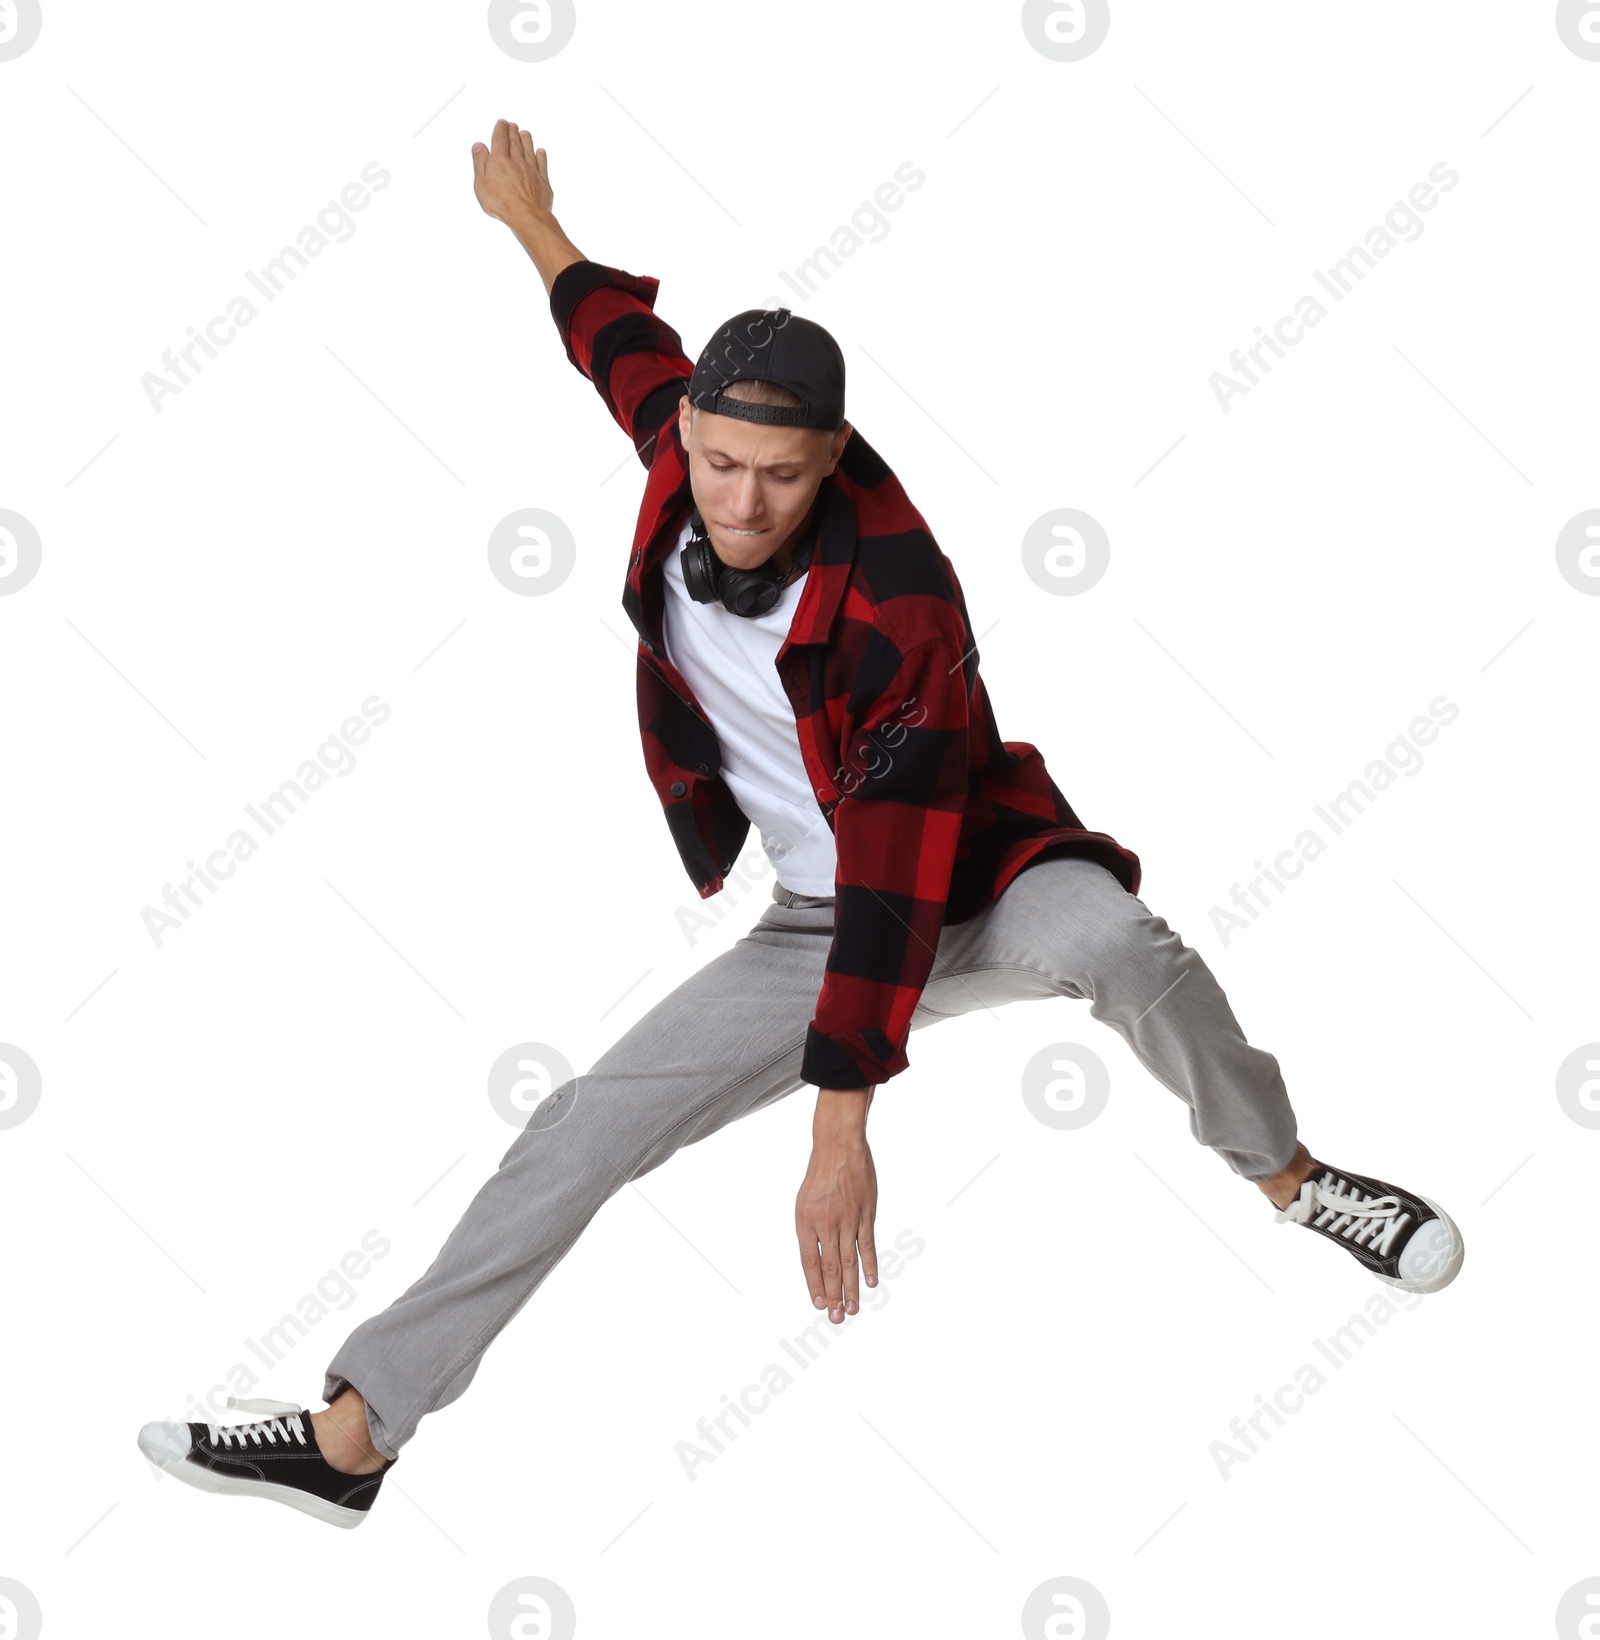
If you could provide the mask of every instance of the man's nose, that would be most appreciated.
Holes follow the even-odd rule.
[[[733,502],[734,522],[748,524],[760,519],[764,509],[760,488],[752,479],[741,483],[735,488]]]

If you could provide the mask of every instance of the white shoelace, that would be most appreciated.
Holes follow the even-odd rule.
[[[1353,1184],[1326,1169],[1320,1182],[1308,1177],[1294,1203],[1276,1213],[1276,1222],[1290,1221],[1307,1224],[1345,1239],[1386,1257],[1400,1231],[1412,1221],[1396,1195],[1363,1196]],[[1329,1180],[1337,1181],[1332,1189],[1328,1187]]]
[[[259,1421],[236,1425],[207,1424],[208,1435],[213,1444],[226,1450],[236,1440],[242,1449],[250,1444],[277,1444],[280,1437],[287,1444],[292,1440],[303,1446],[309,1444],[303,1423],[304,1409],[296,1404],[264,1399],[243,1399],[229,1395],[228,1406],[233,1409],[274,1415]]]

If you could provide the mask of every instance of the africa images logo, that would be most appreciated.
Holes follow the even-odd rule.
[[[1342,302],[1393,249],[1421,238],[1426,226],[1421,214],[1436,208],[1441,194],[1454,190],[1461,178],[1442,160],[1432,167],[1426,179],[1413,185],[1405,199],[1395,201],[1379,224],[1368,229],[1363,244],[1353,245],[1326,270],[1312,269],[1312,279],[1335,304]],[[1278,319],[1270,331],[1256,325],[1257,343],[1233,351],[1229,364],[1234,374],[1214,371],[1208,380],[1223,414],[1230,414],[1232,398],[1247,395],[1273,367],[1267,352],[1280,360],[1331,312],[1316,293],[1307,293],[1296,301],[1294,312]]]
[[[42,13],[38,0],[0,0],[0,62],[10,61],[23,55],[38,39],[42,25]],[[8,1637],[11,1631],[0,1629],[0,1637]]]
[[[351,213],[364,210],[372,203],[371,196],[390,186],[391,174],[373,160],[343,189],[337,202],[330,198],[311,223],[299,230],[295,244],[286,244],[258,270],[244,269],[243,277],[264,302],[270,304],[331,244],[348,242],[359,226]],[[262,312],[247,293],[240,293],[228,300],[225,313],[214,315],[201,330],[187,326],[188,341],[162,353],[162,373],[147,370],[140,379],[154,413],[163,413],[163,399],[181,394],[205,370],[205,360],[219,358],[219,349],[230,345]]]
[[[1578,56],[1592,62],[1600,62],[1600,0],[1558,0],[1556,11],[1556,25],[1558,34],[1569,50]]]
[[[18,592],[28,585],[37,573],[42,560],[41,540],[37,531],[25,516],[7,509],[0,509],[0,597]]]
[[[294,778],[284,780],[277,789],[264,795],[258,804],[244,804],[244,812],[263,835],[259,840],[245,827],[238,828],[200,864],[190,858],[177,885],[165,883],[161,907],[148,904],[141,908],[141,921],[158,950],[167,934],[180,930],[207,901],[197,890],[203,886],[209,897],[218,893],[219,883],[232,877],[240,864],[250,859],[331,777],[346,778],[358,764],[355,748],[367,742],[373,729],[388,722],[392,709],[375,694],[362,701],[359,716],[352,714],[317,749],[316,756],[302,761]]]

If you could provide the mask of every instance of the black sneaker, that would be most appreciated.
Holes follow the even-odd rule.
[[[1294,1202],[1276,1213],[1276,1221],[1303,1223],[1344,1247],[1382,1281],[1410,1292],[1429,1293],[1447,1286],[1459,1272],[1464,1256],[1464,1244],[1457,1226],[1435,1202],[1382,1181],[1338,1170],[1317,1161]]]
[[[156,1469],[204,1491],[271,1498],[341,1527],[354,1528],[364,1521],[386,1473],[396,1459],[370,1474],[354,1475],[333,1468],[321,1454],[309,1412],[292,1403],[228,1397],[230,1408],[273,1415],[259,1421],[233,1425],[157,1421],[144,1426],[137,1437],[140,1449]]]

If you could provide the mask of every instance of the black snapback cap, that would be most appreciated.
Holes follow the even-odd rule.
[[[837,343],[827,329],[784,308],[745,310],[720,328],[701,352],[687,389],[695,409],[746,421],[838,431],[844,424],[845,359]],[[738,380],[771,380],[791,390],[802,402],[798,407],[752,403],[726,396],[725,389]]]

